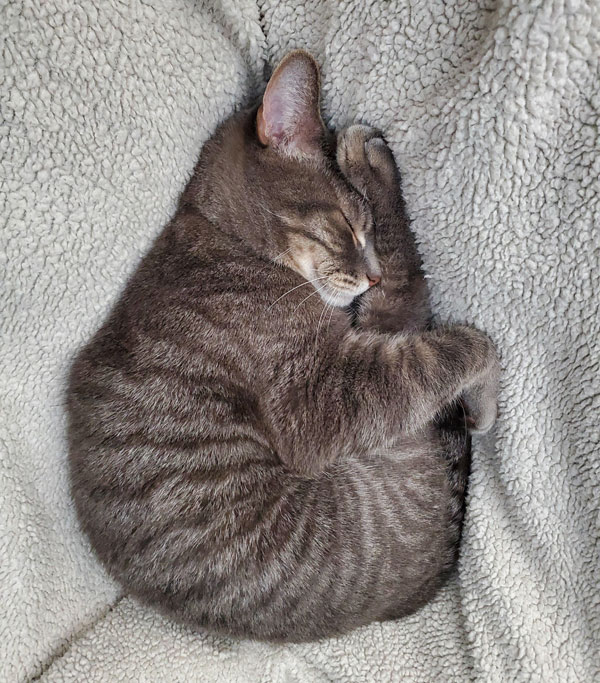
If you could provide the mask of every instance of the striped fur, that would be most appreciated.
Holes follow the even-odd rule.
[[[269,640],[308,640],[339,633],[371,621],[399,617],[417,609],[431,598],[456,560],[470,450],[462,410],[474,426],[486,426],[493,411],[498,359],[486,335],[466,326],[430,329],[426,290],[418,256],[406,221],[393,157],[379,136],[368,127],[351,127],[334,142],[323,129],[318,150],[292,154],[257,139],[254,110],[233,115],[208,142],[174,216],[127,285],[107,321],[77,357],[71,370],[68,400],[72,492],[82,526],[102,563],[130,594],[185,623],[223,633]],[[363,246],[339,215],[355,223],[362,241],[374,222],[375,244],[382,280],[349,309],[329,305],[298,270],[299,250],[310,260],[327,252],[327,276],[345,285],[359,278]],[[293,60],[311,60],[305,53],[294,53]]]

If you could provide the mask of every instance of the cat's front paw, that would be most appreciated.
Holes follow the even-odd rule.
[[[353,186],[362,194],[372,201],[379,195],[392,192],[398,188],[399,180],[399,173],[392,153],[379,131],[369,126],[357,124],[344,129],[338,136],[336,158],[342,172]]]
[[[472,433],[479,434],[487,433],[493,426],[497,418],[498,412],[498,408],[497,404],[499,385],[499,375],[496,367],[491,372],[487,374],[483,381],[469,388],[462,396],[462,402],[465,409],[467,427]]]

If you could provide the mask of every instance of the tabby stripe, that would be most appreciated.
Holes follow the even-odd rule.
[[[288,568],[292,575],[282,578],[264,598],[260,603],[269,606],[273,612],[290,612],[294,597],[298,592],[302,594],[306,592],[307,587],[307,571],[312,571],[317,534],[321,532],[321,528],[318,524],[315,534],[315,522],[318,521],[319,503],[315,505],[313,491],[308,490],[305,495],[300,506],[301,516],[287,546],[290,550],[284,554],[290,558],[291,562]],[[284,591],[280,590],[283,585]]]
[[[358,483],[359,493],[362,503],[361,510],[363,515],[370,520],[371,529],[367,536],[369,540],[369,546],[366,550],[367,554],[367,562],[362,574],[363,581],[361,585],[360,595],[354,597],[359,612],[368,612],[373,608],[372,601],[378,594],[377,588],[381,581],[381,575],[384,568],[384,558],[382,554],[382,544],[383,540],[380,531],[383,527],[383,520],[377,504],[377,494],[370,489],[370,477],[366,476],[365,469],[363,463],[358,463],[360,467],[356,468],[355,476]]]
[[[331,592],[331,605],[337,611],[347,611],[348,598],[352,594],[362,568],[364,559],[363,552],[363,541],[360,515],[356,512],[355,507],[357,502],[356,497],[352,495],[351,487],[346,485],[343,481],[331,483],[331,497],[335,504],[332,526],[336,533],[336,553],[338,558],[337,575],[337,580]]]
[[[268,545],[269,551],[252,585],[262,584],[251,602],[245,606],[256,612],[266,612],[276,606],[283,607],[280,603],[280,598],[286,598],[289,592],[298,567],[305,564],[308,553],[312,548],[313,530],[310,524],[310,516],[306,511],[306,507],[302,505],[303,514],[290,525],[290,533],[284,543],[275,545],[269,532],[263,529],[263,538],[269,538]],[[278,567],[277,576],[272,576],[268,586],[263,585],[266,574],[265,566],[271,572],[273,567]],[[285,591],[280,592],[283,586]]]
[[[330,499],[325,499],[321,508],[321,517],[327,519],[329,523],[327,526],[320,524],[319,529],[321,533],[318,537],[321,543],[314,543],[318,551],[317,561],[313,563],[309,571],[304,571],[304,583],[309,590],[299,591],[298,598],[292,606],[295,620],[302,623],[307,615],[313,612],[316,605],[322,610],[326,606],[331,618],[335,614],[330,597],[334,591],[334,584],[340,579],[337,571],[339,538],[333,523],[334,519],[330,506],[329,508]],[[337,562],[329,562],[328,557],[337,558]]]

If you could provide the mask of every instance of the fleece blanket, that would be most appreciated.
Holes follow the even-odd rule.
[[[459,0],[330,0],[323,2],[228,0],[16,0],[0,2],[1,289],[0,560],[0,681],[212,681],[225,683],[341,681],[600,681],[599,407],[600,333],[600,196],[600,9],[594,0]],[[124,596],[104,574],[79,531],[68,495],[63,403],[65,375],[72,352],[95,330],[138,260],[172,212],[204,140],[233,109],[257,96],[272,63],[296,46],[310,49],[323,66],[323,115],[333,127],[360,120],[384,130],[403,172],[406,198],[440,319],[467,320],[487,330],[500,346],[504,368],[498,425],[492,435],[476,441],[462,552],[457,574],[432,604],[406,620],[372,625],[343,637],[312,644],[277,646],[218,638],[176,626]]]

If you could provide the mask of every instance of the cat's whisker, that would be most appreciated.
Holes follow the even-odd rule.
[[[317,327],[317,329],[315,337],[315,346],[318,342],[318,337],[322,319],[323,319],[325,313],[330,305],[329,302],[325,302],[325,305],[320,315]]]
[[[323,287],[320,287],[310,294],[297,305],[294,310],[293,313],[295,313],[302,304],[310,298],[316,294],[320,294],[320,293],[323,289]]]
[[[259,274],[263,273],[266,270],[271,267],[272,263],[274,263],[277,265],[286,265],[278,262],[278,260],[292,250],[292,247],[289,248],[272,258],[267,265],[260,269]],[[269,274],[270,275],[278,271],[273,269],[272,268]]]
[[[289,247],[289,248],[279,254],[271,259],[276,262],[277,260],[291,251],[292,247]]]
[[[333,315],[335,311],[335,305],[332,305],[330,314],[327,325],[326,331],[328,331],[331,324]],[[335,301],[337,304],[337,301],[339,297],[336,295]]]
[[[281,299],[297,289],[308,284],[314,283],[319,280],[327,279],[328,276],[323,276],[321,277],[315,278],[311,280],[304,282],[297,286],[292,288],[283,294],[270,305],[267,310],[269,310]]]
[[[285,216],[274,212],[269,209],[263,204],[259,202],[258,205],[261,209],[274,216],[285,222],[289,221],[288,217]]]

